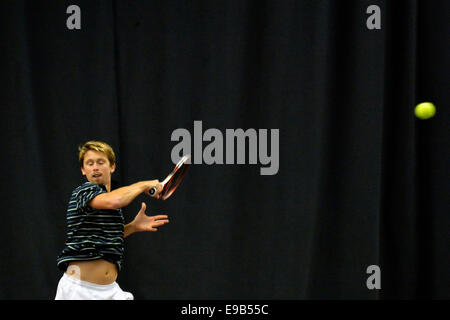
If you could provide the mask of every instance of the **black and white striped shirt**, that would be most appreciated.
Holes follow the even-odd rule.
[[[123,260],[124,242],[123,236],[124,232],[124,219],[121,209],[113,210],[99,210],[88,206],[89,201],[98,195],[107,191],[104,186],[97,185],[90,182],[87,182],[73,190],[68,206],[67,213],[67,235],[65,247],[57,258],[57,267],[65,272],[70,261],[81,261],[103,259],[115,263],[120,271]]]

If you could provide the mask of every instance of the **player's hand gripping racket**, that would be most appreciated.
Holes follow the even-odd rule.
[[[189,167],[190,163],[189,159],[191,159],[189,155],[183,157],[176,165],[171,173],[167,176],[165,180],[161,183],[163,187],[162,191],[159,194],[159,199],[165,200],[170,197],[180,184]],[[149,194],[153,196],[158,191],[155,187],[149,190]]]

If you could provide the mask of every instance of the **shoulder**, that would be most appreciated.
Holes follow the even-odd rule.
[[[95,184],[90,182],[86,182],[74,189],[72,193],[70,202],[78,209],[82,209],[86,213],[91,213],[94,209],[90,207],[90,201],[99,195],[108,192],[104,186]]]
[[[72,194],[76,196],[77,195],[80,193],[89,192],[106,192],[105,188],[104,187],[93,183],[88,181],[77,187],[73,190]]]

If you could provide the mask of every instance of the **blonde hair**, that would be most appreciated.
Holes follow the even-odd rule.
[[[88,151],[92,150],[97,151],[104,153],[107,157],[109,161],[111,166],[115,165],[116,161],[115,154],[111,146],[108,144],[104,142],[100,141],[96,141],[92,140],[94,141],[89,141],[85,142],[82,146],[79,146],[79,156],[78,156],[80,167],[83,168],[83,164],[85,155]]]

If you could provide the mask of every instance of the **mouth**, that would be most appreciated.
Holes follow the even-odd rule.
[[[92,177],[96,179],[97,178],[101,177],[103,175],[99,173],[95,173],[97,174],[93,174]]]

